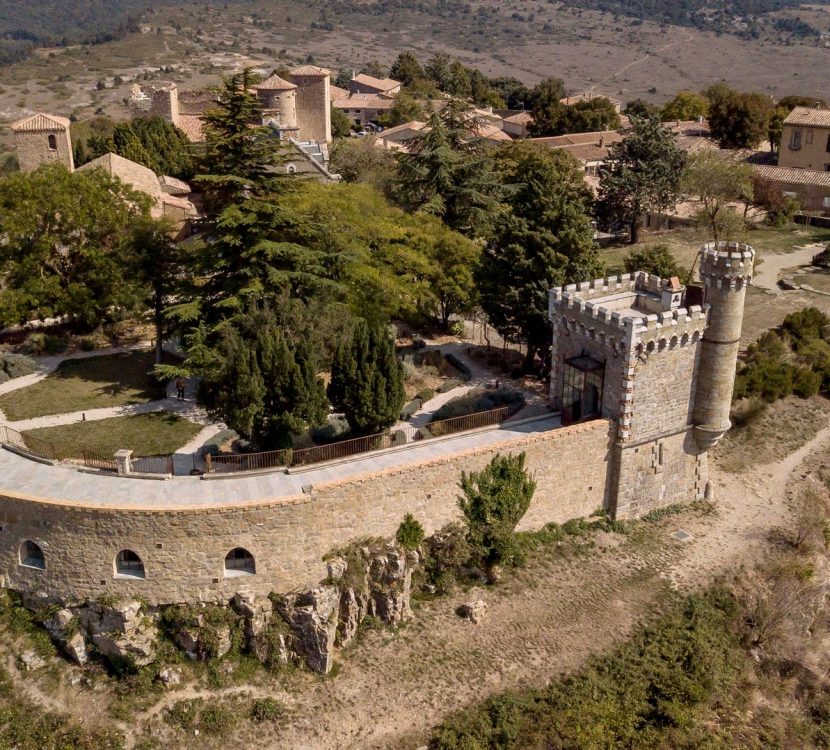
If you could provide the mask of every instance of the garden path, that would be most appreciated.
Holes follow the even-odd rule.
[[[824,249],[824,244],[814,244],[795,248],[792,252],[776,254],[772,253],[765,253],[763,257],[763,263],[757,266],[756,273],[752,281],[753,286],[763,289],[774,294],[781,294],[782,290],[778,285],[779,277],[784,269],[792,269],[810,264],[813,257]]]

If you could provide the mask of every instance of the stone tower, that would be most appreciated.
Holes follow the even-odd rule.
[[[150,116],[157,116],[172,124],[176,124],[179,120],[179,104],[178,89],[176,84],[171,82],[163,85],[152,91],[152,100],[149,111]]]
[[[62,164],[70,171],[74,171],[74,163],[70,132],[70,120],[61,117],[39,113],[11,125],[15,140],[20,168],[22,172],[32,172],[43,164],[56,163]]]
[[[296,86],[296,114],[298,130],[298,139],[302,141],[312,141],[331,142],[331,113],[330,74],[328,70],[311,65],[307,65],[291,71],[290,79]]]
[[[297,86],[274,74],[262,82],[252,87],[263,109],[263,119],[266,123],[270,120],[279,132],[288,136],[298,137],[297,114]]]
[[[709,308],[709,320],[702,340],[694,410],[695,437],[701,450],[707,450],[715,445],[731,425],[729,418],[747,286],[751,283],[755,251],[746,244],[721,242],[707,244],[700,250],[700,275],[704,289],[704,302]]]

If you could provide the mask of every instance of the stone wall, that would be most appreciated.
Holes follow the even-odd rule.
[[[21,172],[30,172],[45,164],[56,163],[62,164],[71,172],[74,168],[73,153],[68,131],[55,129],[51,131],[19,132],[15,134],[15,143]],[[55,137],[56,148],[49,148],[49,135]]]
[[[16,590],[42,592],[69,602],[89,601],[107,593],[122,599],[139,597],[151,604],[227,600],[236,592],[265,597],[271,591],[285,591],[321,580],[326,574],[321,558],[327,551],[365,536],[392,536],[406,512],[414,513],[429,534],[459,516],[457,499],[459,474],[483,468],[496,452],[527,452],[528,467],[539,483],[533,502],[519,528],[530,529],[588,514],[605,505],[609,455],[614,436],[613,422],[599,420],[541,433],[403,468],[308,488],[304,494],[272,503],[233,506],[233,480],[214,480],[227,482],[229,504],[204,511],[138,511],[57,505],[30,499],[0,496],[0,584]],[[256,574],[225,578],[224,556],[237,546],[247,549],[256,559]],[[114,574],[114,557],[126,548],[140,555],[147,575],[143,580],[117,578]],[[20,565],[19,549],[27,539],[36,542],[44,552],[45,570]]]
[[[290,80],[298,86],[296,93],[296,124],[299,129],[298,139],[302,141],[317,141],[328,142],[332,141],[331,130],[331,124],[330,81],[329,77],[313,76],[308,77],[292,75]]]

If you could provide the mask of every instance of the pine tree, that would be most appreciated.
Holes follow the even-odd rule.
[[[482,306],[491,324],[506,338],[524,337],[527,342],[526,371],[532,371],[536,352],[545,360],[550,347],[550,327],[547,317],[549,289],[554,286],[595,278],[602,275],[604,267],[594,240],[590,215],[591,197],[576,163],[571,157],[563,153],[539,148],[526,142],[513,145],[500,154],[502,178],[511,188],[510,213],[503,218],[484,250],[476,275]]]
[[[328,396],[334,407],[342,411],[354,433],[366,435],[379,432],[395,422],[405,399],[402,367],[395,354],[394,341],[386,328],[379,326],[370,327],[364,320],[359,320],[355,327],[350,340],[338,348],[332,367],[331,380],[328,390]]]

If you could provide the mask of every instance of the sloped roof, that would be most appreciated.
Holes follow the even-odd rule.
[[[353,80],[357,82],[371,87],[383,92],[392,90],[401,86],[401,82],[388,78],[382,79],[373,77],[366,74],[357,74]]]
[[[102,169],[111,175],[118,178],[135,189],[157,199],[159,198],[162,192],[158,178],[154,172],[145,166],[124,158],[114,153],[110,152],[87,163],[78,168],[77,171],[85,171],[98,168]]]
[[[289,73],[293,76],[304,77],[323,77],[330,76],[330,72],[329,70],[312,65],[306,65],[293,70]]]
[[[402,134],[409,134],[423,130],[425,123],[421,121],[414,120],[384,130],[379,134],[381,138],[388,139],[386,138],[393,139]]]
[[[377,94],[351,94],[348,96],[339,98],[332,101],[332,105],[339,109],[348,109],[352,108],[356,109],[365,108],[377,110],[384,110],[393,108],[395,103],[394,98],[389,97]]]
[[[531,141],[552,147],[561,147],[583,145],[598,145],[601,141],[604,147],[622,140],[623,136],[619,131],[613,130],[609,131],[594,131],[590,132],[569,134],[559,136],[532,138]]]
[[[330,100],[334,101],[334,100],[345,97],[348,97],[350,94],[349,90],[339,87],[335,85],[330,85]]]
[[[503,118],[505,122],[513,123],[515,124],[524,125],[528,124],[534,120],[530,112],[520,112]]]
[[[822,187],[830,189],[830,172],[823,171],[752,164],[752,168],[758,175],[771,181],[786,184]]]
[[[42,113],[38,113],[14,123],[10,126],[13,132],[38,132],[50,130],[61,129],[68,130],[70,127],[70,119]]]
[[[830,109],[824,109],[805,107],[795,107],[784,121],[785,125],[805,126],[826,127],[830,128]]]
[[[181,114],[176,118],[175,125],[185,134],[189,141],[197,143],[205,141],[203,129],[204,124],[201,116],[193,114]]]
[[[285,80],[276,74],[273,74],[262,82],[251,87],[253,90],[295,90],[298,86]]]

